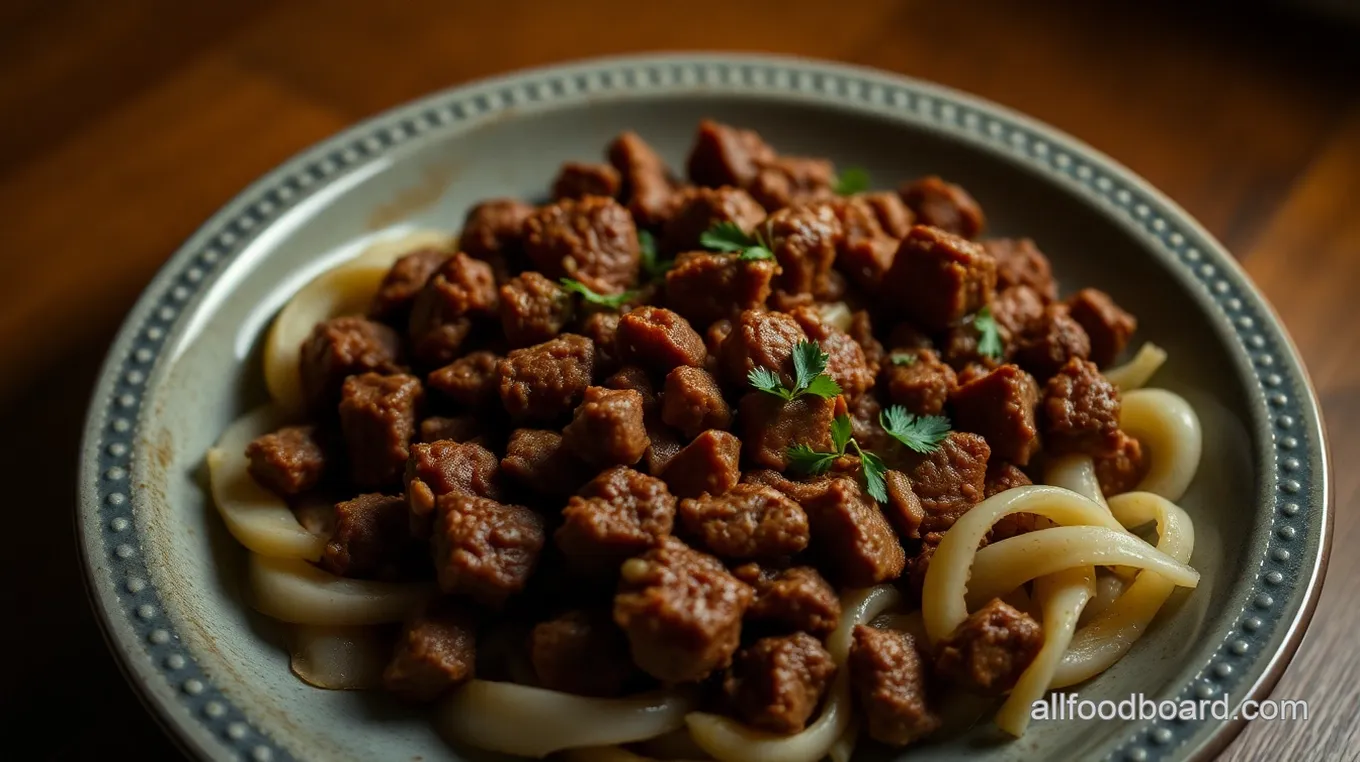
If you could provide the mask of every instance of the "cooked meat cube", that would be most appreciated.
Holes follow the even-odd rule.
[[[980,435],[954,431],[941,442],[937,450],[927,455],[911,453],[907,459],[912,465],[908,472],[914,491],[920,499],[925,515],[921,528],[922,533],[946,531],[959,517],[974,505],[984,499],[986,470],[991,451],[986,441]]]
[[[642,396],[644,413],[649,416],[659,411],[661,402],[655,386],[647,372],[641,367],[634,365],[629,365],[623,367],[605,380],[604,385],[608,389],[637,391]]]
[[[584,318],[581,324],[581,333],[593,342],[596,367],[604,374],[617,367],[618,361],[616,350],[616,334],[620,316],[617,312],[595,312]]]
[[[985,543],[995,542],[1032,531],[1038,528],[1040,517],[1034,514],[1026,513],[1014,513],[1003,517],[995,523],[984,538]]]
[[[1029,238],[1016,239],[992,239],[981,242],[986,251],[996,259],[998,288],[1002,290],[1017,286],[1026,286],[1032,289],[1047,303],[1057,299],[1057,285],[1048,259]]]
[[[731,575],[716,558],[692,549],[671,536],[638,557],[627,560],[621,567],[619,589],[614,601],[614,620],[626,632],[634,662],[647,673],[669,683],[697,681],[729,665],[739,643],[742,618],[754,595],[750,587]]]
[[[733,223],[749,234],[766,216],[765,209],[743,190],[732,187],[709,188],[701,187],[690,187],[677,192],[674,199],[674,211],[663,228],[662,243],[666,252],[681,252],[702,249],[701,235],[718,224],[726,222]]]
[[[745,455],[749,462],[758,466],[782,470],[788,467],[787,449],[792,445],[804,444],[819,452],[832,449],[830,426],[836,414],[836,402],[807,394],[788,402],[764,392],[752,391],[743,396],[738,403],[738,418]]]
[[[671,205],[674,184],[664,163],[654,151],[635,133],[629,131],[621,134],[611,142],[607,149],[609,162],[621,173],[623,182],[623,195],[635,219],[644,226],[655,226],[663,220]]]
[[[887,520],[872,499],[865,495],[852,479],[844,477],[833,478],[822,493],[803,503],[811,530],[812,551],[821,569],[841,586],[864,587],[895,579],[901,574],[906,562],[905,553]]]
[[[659,420],[655,415],[647,418],[647,432],[650,444],[644,457],[647,473],[664,478],[664,472],[669,464],[681,451],[685,445],[680,441],[679,433]],[[736,470],[740,446],[738,441],[736,448],[737,452],[731,459],[731,469]],[[705,473],[700,475],[705,482],[709,475]],[[672,491],[675,491],[677,484],[672,482]],[[695,441],[705,438],[702,434]],[[724,434],[727,432],[714,432],[718,434]]]
[[[335,525],[321,559],[321,567],[334,574],[345,577],[396,580],[405,576],[416,567],[424,555],[410,534],[406,500],[400,495],[391,496],[369,493],[335,504]]]
[[[407,459],[409,445],[414,437],[419,408],[423,400],[423,392],[419,379],[403,374],[384,376],[372,372],[357,376],[352,376],[344,382],[339,410],[340,420],[349,458],[349,469],[352,482],[360,488],[374,488],[392,485],[399,479]]]
[[[1040,446],[1034,412],[1039,399],[1039,388],[1033,377],[1015,365],[1006,364],[981,377],[960,386],[950,397],[953,425],[956,430],[978,433],[986,439],[993,456],[1024,466]]]
[[[808,519],[801,506],[771,487],[753,484],[737,484],[724,493],[679,501],[678,516],[685,535],[697,539],[696,545],[721,558],[730,559],[775,559],[796,554],[806,548],[809,540]]]
[[[500,198],[487,200],[471,208],[465,217],[462,228],[458,248],[472,257],[490,263],[498,276],[498,280],[503,280],[521,269],[525,228],[525,222],[535,210],[534,206],[515,199]]]
[[[793,480],[776,470],[765,468],[759,468],[746,472],[741,480],[745,483],[763,484],[774,488],[801,504],[814,499],[826,491],[834,476],[827,474],[803,477],[797,480]]]
[[[754,180],[762,164],[775,158],[775,152],[755,131],[739,129],[705,119],[699,124],[695,142],[687,161],[687,173],[691,181],[699,185],[712,187],[727,186],[745,187]]]
[[[629,656],[627,639],[607,611],[576,609],[535,625],[530,638],[530,658],[541,687],[551,690],[596,697],[615,697],[623,694],[628,684],[639,675]]]
[[[537,272],[529,271],[512,278],[500,287],[499,314],[506,339],[512,347],[524,347],[548,341],[558,335],[570,319],[572,312],[572,302],[569,294],[560,286]]]
[[[482,424],[475,416],[465,415],[466,416],[448,417],[432,416],[421,420],[419,430],[419,440],[423,443],[430,443],[441,440],[448,440],[458,442],[467,442],[478,438],[482,433]]]
[[[904,577],[906,581],[905,589],[912,592],[919,603],[924,584],[925,578],[928,571],[929,564],[943,536],[942,532],[931,532],[922,534],[922,541],[915,556],[909,559]]]
[[[1101,455],[1095,458],[1095,471],[1102,493],[1107,497],[1134,490],[1146,474],[1149,465],[1140,441],[1121,430],[1116,433],[1116,440],[1110,453]]]
[[[1096,457],[1113,454],[1120,446],[1119,423],[1121,404],[1118,390],[1100,372],[1094,363],[1072,357],[1046,384],[1040,407],[1040,418],[1046,443],[1052,451],[1060,453],[1082,452]]]
[[[661,417],[664,422],[676,428],[687,438],[691,438],[708,429],[728,429],[732,422],[732,411],[725,401],[716,380],[706,371],[696,367],[680,366],[671,371],[666,378],[661,406]]]
[[[755,563],[747,563],[733,570],[734,575],[751,586],[755,592],[754,600],[746,615],[748,621],[783,631],[803,631],[823,638],[834,630],[841,618],[841,606],[835,590],[813,567],[801,566],[778,570],[763,569]]]
[[[300,349],[299,371],[302,389],[311,409],[318,412],[338,403],[341,386],[347,377],[368,372],[396,373],[401,371],[399,362],[401,343],[399,335],[388,326],[359,317],[340,317],[317,323]]]
[[[562,512],[563,524],[555,532],[555,541],[573,568],[587,575],[613,574],[624,560],[643,551],[671,532],[675,515],[676,501],[662,480],[619,465],[602,473],[582,488],[581,493],[571,498]]]
[[[791,388],[794,380],[793,349],[796,344],[809,338],[795,319],[785,313],[748,310],[742,313],[723,344],[720,359],[725,383],[733,389],[749,389],[748,375],[754,368],[763,367],[779,374],[784,385]]]
[[[540,515],[523,506],[505,504],[486,498],[452,492],[438,498],[433,541],[433,553],[440,587],[446,593],[467,595],[483,605],[498,607],[511,595],[524,589],[546,541],[544,521]]]
[[[816,309],[809,307],[798,307],[791,314],[804,330],[810,340],[815,341],[828,356],[825,373],[838,383],[848,401],[859,397],[873,385],[874,379],[867,366],[864,353],[860,346],[850,335],[822,319]]]
[[[458,356],[476,321],[494,316],[497,308],[498,295],[492,266],[461,252],[446,260],[430,279],[415,300],[411,311],[409,330],[413,356],[425,365],[436,366],[447,364]]]
[[[427,386],[459,404],[475,410],[496,400],[499,381],[496,369],[501,358],[492,352],[478,351],[465,355],[430,373],[427,379]]]
[[[439,248],[424,248],[399,257],[384,277],[369,307],[370,317],[397,325],[404,325],[416,297],[431,277],[450,256],[450,252]]]
[[[883,512],[897,532],[899,537],[906,540],[920,539],[920,528],[925,518],[925,509],[912,487],[909,477],[898,470],[888,470],[884,477],[889,499],[882,507]]]
[[[590,385],[595,371],[595,350],[592,340],[573,334],[564,334],[554,339],[531,347],[512,350],[498,365],[500,398],[506,410],[516,419],[556,420],[575,408]]]
[[[616,334],[616,350],[621,361],[627,364],[636,364],[663,374],[678,366],[702,367],[706,357],[706,349],[702,339],[683,317],[667,309],[643,305],[620,317]]]
[[[613,294],[622,292],[637,281],[640,259],[637,230],[629,211],[611,198],[590,197],[579,200],[562,200],[536,210],[525,223],[525,251],[535,268],[548,278],[573,278],[599,293]]]
[[[894,441],[881,426],[880,417],[884,406],[873,394],[866,394],[847,404],[848,414],[850,418],[852,435],[860,446],[868,450],[876,452],[891,450],[895,446]]]
[[[862,290],[870,294],[877,294],[884,275],[890,267],[901,238],[909,227],[910,214],[896,197],[892,195],[903,217],[889,220],[894,224],[907,221],[900,233],[892,234],[885,231],[880,221],[878,210],[865,197],[857,196],[830,202],[842,225],[844,235],[839,244],[836,265],[844,273]],[[891,210],[884,210],[891,217],[896,217]]]
[[[576,491],[586,479],[588,475],[586,466],[574,452],[565,445],[563,436],[556,431],[533,429],[516,429],[510,436],[506,455],[501,461],[501,469],[522,486],[542,495],[564,497]]]
[[[917,415],[938,415],[942,413],[950,394],[959,387],[953,368],[941,361],[938,353],[931,349],[893,350],[883,368],[883,380],[889,400],[893,403],[902,405],[910,412]]]
[[[476,622],[474,611],[462,604],[447,597],[406,621],[397,642],[393,658],[384,671],[383,684],[386,689],[407,701],[418,702],[433,701],[451,688],[473,677],[476,659]]]
[[[997,324],[1013,341],[1018,337],[1032,333],[1041,328],[1045,310],[1044,301],[1033,288],[1022,284],[1005,288],[999,291],[991,307],[992,314]]]
[[[410,455],[405,465],[405,489],[410,511],[411,534],[418,537],[427,537],[437,500],[442,494],[457,493],[499,500],[502,496],[502,488],[498,457],[479,444],[448,441],[437,441],[429,444],[416,444],[411,446]]]
[[[667,303],[695,326],[706,326],[721,319],[734,316],[742,311],[763,307],[771,293],[772,281],[779,267],[771,260],[741,261],[736,254],[716,254],[700,253],[678,259],[676,265],[666,273],[665,290]]]
[[[998,599],[994,599],[973,613],[948,636],[935,645],[935,674],[958,686],[982,695],[998,695],[1012,688],[1040,650],[1043,640],[1041,627],[1033,618]]]
[[[855,625],[848,662],[851,684],[858,704],[867,719],[868,733],[874,740],[893,746],[905,746],[926,737],[941,726],[941,717],[929,704],[928,667],[911,634],[902,631],[877,629],[863,625]]]
[[[680,497],[698,497],[706,493],[721,494],[736,485],[740,477],[739,463],[741,451],[741,441],[728,432],[714,429],[702,432],[688,444],[677,448],[654,473],[658,473],[666,482],[672,493]],[[653,439],[654,448],[657,442]]]
[[[1017,487],[1031,485],[1032,481],[1023,471],[1014,464],[998,460],[994,460],[989,463],[985,478],[984,495],[990,497],[1001,492]]]
[[[585,460],[597,466],[630,465],[641,459],[649,444],[643,417],[643,401],[641,393],[631,390],[616,390],[593,386],[587,389],[571,423],[563,431],[564,445]]]
[[[871,210],[875,216],[881,230],[890,237],[899,239],[907,234],[915,219],[915,214],[904,203],[899,194],[889,191],[872,191],[857,194],[852,197],[855,201]]]
[[[960,385],[972,382],[987,375],[998,366],[995,362],[991,367],[976,362],[966,364],[956,372],[956,376],[957,380]]]
[[[886,353],[884,345],[874,336],[871,320],[866,310],[858,310],[852,314],[850,325],[846,333],[859,345],[864,355],[866,366],[872,378],[878,378]]]
[[[615,198],[619,196],[622,186],[622,178],[618,170],[607,164],[566,162],[561,167],[552,187],[553,200],[572,199],[582,199],[589,196]]]
[[[938,344],[941,358],[959,373],[971,366],[977,366],[988,372],[1008,361],[1013,349],[1012,337],[1006,329],[998,324],[998,337],[1002,346],[1002,351],[999,357],[982,353],[981,348],[982,332],[972,319],[966,319],[960,323],[950,327],[939,338]]]
[[[1086,360],[1090,354],[1090,341],[1084,329],[1071,316],[1065,305],[1055,304],[1047,307],[1039,320],[1032,324],[1029,332],[1018,339],[1013,360],[1031,373],[1040,381],[1046,381],[1071,359]]]
[[[781,270],[774,282],[775,287],[790,294],[818,293],[824,286],[837,252],[837,244],[843,236],[842,226],[832,206],[826,203],[806,206],[786,207],[772,213],[762,227]]]
[[[326,456],[314,425],[287,426],[251,441],[245,450],[250,475],[263,486],[282,496],[296,495],[311,489],[321,481],[326,469]]]
[[[737,717],[748,726],[779,734],[791,734],[802,730],[819,703],[837,669],[829,652],[817,639],[806,633],[800,632],[790,635],[761,638],[739,652],[724,678],[723,687],[725,697]]]
[[[896,352],[901,351],[920,349],[929,349],[934,347],[931,337],[912,322],[900,322],[893,326],[886,340],[886,345]]]
[[[1137,326],[1136,318],[1116,304],[1107,293],[1093,288],[1087,288],[1079,291],[1067,300],[1070,317],[1081,325],[1089,339],[1091,360],[1101,367],[1109,366],[1124,349]]]
[[[900,194],[907,207],[914,212],[917,224],[928,225],[967,239],[974,239],[984,226],[985,220],[982,210],[975,200],[960,186],[946,182],[936,176],[928,176],[905,185],[900,189]]]
[[[788,156],[779,156],[759,163],[759,169],[747,188],[753,198],[768,210],[773,211],[797,203],[833,197],[832,188],[836,181],[836,175],[832,163],[824,159]]]
[[[993,300],[996,282],[996,261],[976,244],[939,229],[917,224],[903,238],[890,268],[884,277],[883,293],[893,294],[892,307],[928,330],[940,331],[976,312]]]
[[[733,321],[723,317],[711,324],[706,331],[704,337],[707,350],[710,356],[709,362],[711,366],[720,353],[722,345],[733,330]]]

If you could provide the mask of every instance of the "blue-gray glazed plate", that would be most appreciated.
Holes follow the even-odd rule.
[[[562,160],[594,160],[617,131],[634,128],[679,167],[698,119],[708,116],[758,130],[784,152],[832,157],[838,164],[863,166],[884,183],[935,172],[967,187],[987,210],[990,234],[1032,236],[1050,256],[1062,284],[1101,287],[1140,317],[1139,335],[1171,352],[1156,383],[1186,396],[1205,423],[1204,460],[1183,505],[1195,519],[1194,565],[1204,577],[1194,594],[1178,596],[1125,658],[1079,691],[1087,698],[1252,698],[1267,694],[1301,639],[1320,587],[1330,531],[1327,451],[1317,403],[1295,349],[1270,308],[1230,256],[1186,213],[1129,171],[1072,138],[1003,108],[938,86],[870,70],[805,60],[759,56],[678,54],[599,60],[523,72],[442,92],[371,119],[300,154],[247,188],[185,243],[148,287],[114,343],[92,400],[83,448],[77,520],[90,595],[115,655],[154,713],[194,757],[215,760],[433,760],[483,758],[446,746],[426,719],[373,695],[315,690],[291,675],[280,632],[242,603],[242,551],[225,532],[204,489],[203,454],[232,419],[265,399],[259,349],[270,317],[309,277],[374,240],[416,227],[455,229],[470,203],[491,196],[541,197]],[[1241,726],[1232,720],[1036,722],[1021,740],[997,745],[985,731],[900,754],[905,758],[1181,760],[1212,756]]]

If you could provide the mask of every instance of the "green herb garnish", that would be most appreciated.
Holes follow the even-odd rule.
[[[876,501],[886,502],[888,498],[884,475],[887,469],[883,461],[873,453],[862,449],[852,435],[852,426],[849,416],[842,414],[833,420],[830,431],[835,450],[827,452],[814,451],[808,444],[791,445],[787,450],[790,467],[798,472],[813,475],[822,474],[829,470],[837,459],[846,455],[852,450],[858,456],[866,490]]]
[[[889,356],[891,364],[898,366],[907,366],[911,365],[917,361],[917,355],[908,353],[894,353]]]
[[[829,357],[816,342],[800,341],[793,348],[792,356],[795,374],[793,389],[785,388],[779,375],[767,368],[754,368],[748,374],[748,381],[756,389],[789,401],[808,393],[828,400],[841,393],[841,388],[825,371]]]
[[[902,405],[893,405],[880,412],[879,422],[883,429],[896,440],[913,451],[924,454],[929,454],[939,449],[941,443],[951,431],[951,424],[949,419],[943,416],[918,416],[909,412]]]
[[[1001,359],[1004,353],[1004,347],[1000,336],[999,327],[994,318],[989,307],[984,306],[972,317],[971,321],[979,334],[977,349],[979,354],[997,360]]]
[[[762,237],[759,233],[747,234],[736,223],[728,221],[718,223],[700,235],[700,244],[708,249],[725,252],[740,252],[739,261],[754,261],[774,258],[769,231]]]
[[[848,196],[868,190],[870,185],[870,176],[865,169],[858,167],[848,167],[839,174],[833,189],[837,195]]]
[[[660,280],[674,264],[674,260],[660,260],[659,257],[655,238],[650,231],[640,230],[638,234],[641,268],[644,275],[648,281]]]
[[[560,278],[559,283],[565,290],[579,294],[586,302],[611,309],[617,310],[637,295],[633,292],[627,291],[622,293],[606,295],[596,292],[577,280],[566,278]]]

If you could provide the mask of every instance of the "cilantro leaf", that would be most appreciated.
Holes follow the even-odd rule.
[[[740,262],[755,261],[773,259],[775,255],[769,249],[762,245],[754,245],[744,249],[738,258]]]
[[[648,280],[656,280],[662,277],[674,264],[674,260],[659,260],[655,238],[650,231],[640,230],[638,234],[641,269]]]
[[[824,473],[832,466],[834,462],[842,454],[837,452],[819,452],[814,450],[806,444],[797,444],[789,447],[787,453],[790,467],[798,472],[813,475]]]
[[[826,399],[831,399],[842,393],[842,389],[836,381],[826,374],[822,374],[815,377],[807,387],[799,392],[799,394],[811,394]]]
[[[863,449],[853,437],[852,422],[847,415],[841,414],[833,420],[830,429],[834,450],[827,452],[814,451],[808,444],[791,445],[786,451],[790,468],[800,473],[816,475],[829,470],[837,459],[847,454],[847,449],[852,449],[858,455],[866,492],[878,502],[886,502],[888,498],[885,477],[887,466],[879,456]]]
[[[816,342],[802,341],[795,345],[792,355],[795,372],[795,381],[792,389],[785,388],[777,373],[765,368],[755,368],[748,373],[748,382],[757,389],[790,401],[804,394],[812,394],[829,400],[840,394],[842,390],[836,382],[824,373],[829,358]]]
[[[880,424],[885,431],[897,441],[915,452],[927,454],[935,451],[950,432],[951,426],[949,419],[943,416],[917,416],[909,412],[902,405],[894,405],[880,412]]]
[[[825,371],[829,355],[822,351],[818,343],[804,340],[796,343],[793,348],[792,357],[795,373],[796,390],[802,390],[807,388],[813,379]]]
[[[716,224],[700,236],[700,244],[708,249],[727,252],[735,252],[742,251],[750,247],[759,245],[759,241],[746,233],[734,222],[727,221]]]
[[[916,354],[904,353],[892,353],[889,358],[893,365],[900,366],[908,366],[916,362],[917,358]]]
[[[848,442],[852,439],[852,424],[848,415],[843,415],[836,416],[831,425],[830,431],[832,436],[833,444],[837,452],[845,453]]]
[[[787,401],[793,398],[793,393],[784,388],[778,375],[769,369],[761,367],[752,369],[748,374],[748,382],[756,389],[779,397]]]
[[[860,457],[861,471],[864,477],[866,489],[870,496],[880,503],[887,503],[888,497],[884,473],[888,470],[883,460],[873,453],[860,450]]]
[[[834,191],[837,195],[848,196],[868,190],[870,183],[870,177],[867,171],[860,167],[849,167],[840,173],[834,187]]]
[[[576,280],[568,278],[563,278],[558,281],[562,287],[569,292],[579,294],[586,302],[611,309],[617,310],[631,299],[635,297],[635,293],[629,291],[616,294],[599,294],[582,283]]]
[[[993,316],[989,307],[984,306],[974,317],[972,323],[979,333],[979,339],[977,348],[979,353],[990,358],[1000,360],[1004,352],[1003,344],[1000,337],[998,325]]]

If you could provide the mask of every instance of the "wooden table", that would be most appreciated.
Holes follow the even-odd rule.
[[[1275,9],[1239,5],[1228,15],[1143,1],[1136,10],[1093,10],[1090,3],[1024,2],[951,3],[878,0],[824,2],[692,0],[668,10],[647,2],[449,2],[93,0],[12,0],[0,6],[0,430],[5,433],[2,483],[9,486],[6,551],[0,554],[5,599],[0,693],[3,742],[16,759],[174,758],[175,752],[129,691],[105,650],[82,593],[71,528],[77,441],[94,374],[117,324],[154,271],[205,218],[253,178],[305,146],[365,116],[434,89],[518,67],[598,54],[661,49],[739,49],[793,53],[872,65],[948,84],[1014,107],[1066,130],[1130,166],[1187,208],[1238,256],[1279,311],[1306,359],[1327,416],[1334,460],[1337,521],[1329,580],[1310,632],[1274,695],[1311,701],[1312,718],[1305,724],[1256,722],[1228,750],[1229,759],[1354,759],[1360,746],[1360,653],[1352,645],[1360,616],[1351,594],[1360,583],[1360,476],[1360,322],[1354,315],[1360,281],[1360,55],[1360,30]]]

